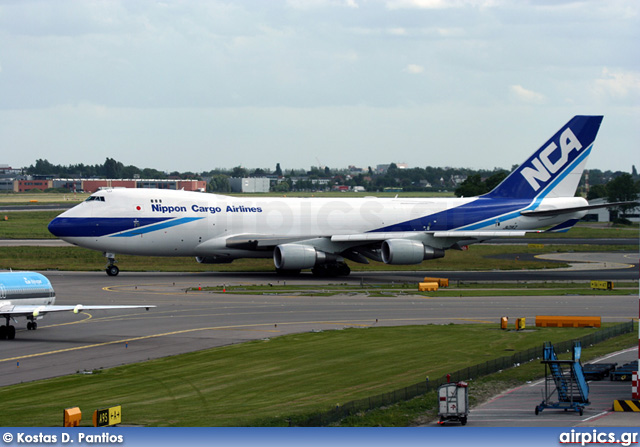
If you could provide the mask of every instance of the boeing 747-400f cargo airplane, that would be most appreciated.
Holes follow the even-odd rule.
[[[63,213],[50,222],[49,231],[64,240],[76,245],[103,252],[108,259],[107,273],[113,277],[119,273],[114,254],[169,256],[195,256],[200,263],[228,263],[239,258],[273,258],[277,272],[295,273],[310,268],[314,274],[323,276],[348,275],[350,271],[344,259],[367,264],[369,259],[391,264],[417,264],[425,260],[443,257],[446,249],[461,249],[470,244],[493,238],[521,236],[542,228],[553,231],[567,231],[591,208],[585,199],[574,195],[603,117],[599,116],[575,116],[491,192],[478,197],[454,198],[285,198],[237,197],[203,193],[152,189],[107,189],[92,194],[86,201]]]
[[[41,274],[33,272],[0,272],[0,318],[6,319],[6,325],[0,325],[0,340],[7,339],[11,340],[15,338],[16,331],[14,326],[9,323],[19,317],[27,317],[27,330],[37,330],[37,320],[42,318],[47,313],[53,312],[70,311],[76,313],[87,310],[103,310],[126,309],[157,307],[150,305],[126,305],[120,306],[116,305],[84,306],[79,304],[74,306],[64,305],[53,305],[56,299],[54,290],[49,280]]]

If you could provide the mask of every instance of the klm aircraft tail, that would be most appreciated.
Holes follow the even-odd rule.
[[[573,197],[576,190],[603,118],[602,116],[575,116],[521,165],[493,190],[484,196],[488,198],[516,198],[525,199],[563,197]]]

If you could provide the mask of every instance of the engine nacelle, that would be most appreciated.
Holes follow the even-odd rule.
[[[294,270],[311,268],[315,266],[316,262],[316,249],[310,246],[295,244],[283,244],[275,247],[273,256],[276,269],[289,270]]]
[[[213,255],[215,256],[200,256],[196,257],[196,261],[199,263],[206,264],[218,264],[229,263],[233,262],[234,258],[225,256],[219,256]]]
[[[343,260],[343,258],[334,254],[327,253],[317,250],[313,247],[305,245],[292,243],[279,245],[275,247],[273,255],[275,267],[282,270],[296,270],[312,268],[316,266],[328,263],[334,263]]]
[[[425,246],[422,242],[408,239],[392,239],[383,241],[381,249],[382,261],[387,264],[401,265],[418,264],[425,260],[440,258],[444,257],[444,250],[435,248],[429,246]]]

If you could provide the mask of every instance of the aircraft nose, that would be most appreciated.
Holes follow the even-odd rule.
[[[56,217],[49,223],[48,227],[48,231],[54,235],[54,236],[59,237],[68,236],[69,228],[70,227],[66,219],[58,217]]]

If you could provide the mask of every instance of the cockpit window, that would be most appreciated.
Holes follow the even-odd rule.
[[[90,196],[84,201],[87,202],[94,201],[98,201],[105,202],[105,197],[103,196]]]

